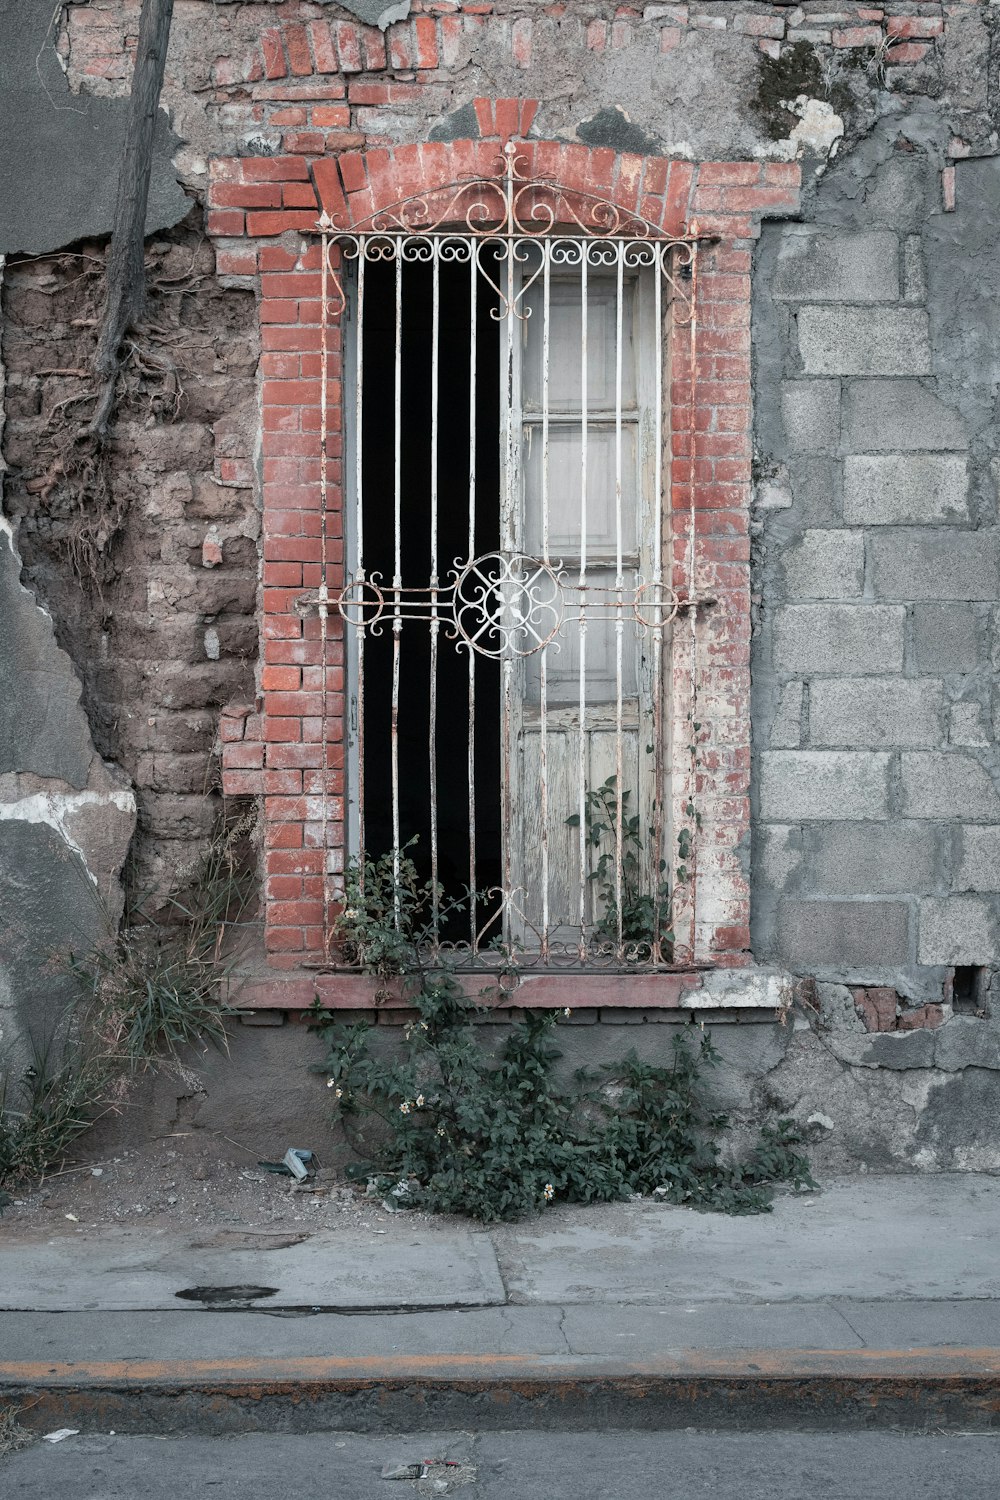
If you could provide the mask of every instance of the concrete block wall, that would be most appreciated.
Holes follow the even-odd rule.
[[[999,360],[991,333],[1000,318],[1000,168],[989,159],[947,162],[948,139],[920,129],[920,111],[884,121],[865,150],[826,172],[807,222],[765,226],[755,269],[756,478],[753,677],[755,850],[752,864],[755,956],[829,979],[890,984],[914,1000],[941,998],[951,965],[996,965],[1000,932],[1000,763],[996,748],[1000,559],[998,434],[992,410]]]

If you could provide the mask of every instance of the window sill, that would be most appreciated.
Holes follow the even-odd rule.
[[[754,967],[652,973],[524,974],[497,999],[497,990],[489,991],[487,975],[458,975],[459,982],[470,996],[484,995],[484,1003],[497,1010],[555,1009],[646,1012],[785,1011],[791,1002],[791,978],[777,970]],[[410,1010],[398,982],[388,985],[359,974],[310,972],[301,969],[267,973],[232,973],[227,983],[227,1002],[237,1010],[307,1010],[317,1001],[327,1009],[346,1012]]]

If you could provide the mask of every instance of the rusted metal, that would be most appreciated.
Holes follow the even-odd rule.
[[[364,1432],[437,1428],[574,1430],[704,1428],[831,1430],[857,1429],[995,1431],[1000,1421],[1000,1352],[996,1349],[936,1349],[823,1351],[767,1349],[720,1352],[696,1351],[635,1361],[598,1358],[538,1362],[521,1355],[448,1355],[273,1359],[0,1363],[0,1409],[17,1409],[19,1422],[38,1431],[67,1424],[96,1430],[201,1432],[354,1430]]]

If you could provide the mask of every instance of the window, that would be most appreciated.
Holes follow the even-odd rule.
[[[352,858],[410,858],[437,890],[434,941],[455,946],[473,962],[509,961],[566,967],[660,965],[670,961],[667,764],[670,632],[676,603],[671,592],[665,495],[669,446],[664,413],[666,335],[676,283],[673,244],[612,209],[584,220],[576,208],[518,180],[512,159],[496,208],[483,201],[484,184],[456,184],[442,228],[427,225],[427,207],[376,216],[369,230],[338,237],[347,266],[346,381],[348,412],[345,502],[346,583],[338,604],[347,624],[349,681],[348,818]]]

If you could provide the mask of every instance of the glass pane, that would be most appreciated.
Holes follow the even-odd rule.
[[[581,313],[581,287],[579,281],[552,280],[550,291],[549,411],[570,412],[580,411],[582,394]],[[587,410],[616,410],[616,281],[591,276],[588,280],[588,360]],[[523,306],[530,313],[522,325],[523,351],[522,393],[525,411],[541,411],[543,394],[543,338],[544,328],[543,287],[539,280],[526,290]],[[633,308],[635,283],[626,280],[623,287],[622,409],[635,409],[636,379],[633,334]]]
[[[547,673],[547,701],[550,706],[578,704],[581,643],[581,601],[586,605],[586,697],[588,705],[617,701],[617,618],[622,618],[622,698],[634,699],[638,693],[639,627],[633,611],[637,575],[626,572],[620,611],[613,569],[588,570],[586,589],[577,589],[575,572],[563,580],[564,616],[562,626],[552,641],[544,648]],[[526,658],[526,695],[528,703],[540,703],[541,653]]]
[[[581,556],[581,424],[560,422],[549,427],[548,494],[549,534],[549,557],[557,558]],[[587,425],[587,555],[613,559],[616,554],[616,437],[614,424]],[[542,555],[542,432],[540,423],[523,424],[523,463],[525,482],[525,550],[534,555]],[[627,556],[637,552],[636,515],[636,425],[622,425],[622,553]]]

